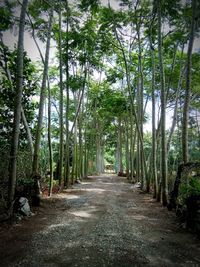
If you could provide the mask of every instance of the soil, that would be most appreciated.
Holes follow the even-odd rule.
[[[34,211],[36,215],[23,220],[12,226],[5,225],[1,225],[0,230],[0,267],[19,266],[51,267],[58,266],[105,267],[109,266],[118,267],[141,266],[200,266],[200,241],[195,235],[180,227],[175,216],[174,212],[170,212],[152,199],[152,194],[144,194],[135,186],[128,183],[125,177],[119,177],[112,175],[107,175],[103,176],[96,176],[90,177],[80,184],[76,184],[72,189],[68,189],[50,198],[45,197],[42,201],[41,207]]]

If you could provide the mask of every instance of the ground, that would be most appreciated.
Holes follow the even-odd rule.
[[[54,195],[52,199],[46,198],[42,201],[42,206],[37,210],[37,214],[11,227],[4,225],[1,226],[0,231],[1,240],[0,245],[0,267],[21,266],[49,267],[60,266],[66,267],[70,266],[93,267],[97,266],[101,267],[106,266],[120,267],[139,266],[200,266],[200,242],[195,235],[180,227],[175,216],[174,212],[170,212],[152,199],[152,195],[142,193],[136,186],[129,184],[125,178],[108,175],[96,177],[90,177],[81,184],[76,184],[73,189],[69,189],[58,195]]]

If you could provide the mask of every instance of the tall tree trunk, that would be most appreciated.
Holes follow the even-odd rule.
[[[118,119],[118,124],[117,139],[117,148],[116,152],[117,166],[117,171],[118,175],[120,172],[122,175],[123,171],[122,156],[122,131],[121,118]]]
[[[126,176],[128,180],[130,177],[130,158],[129,143],[129,125],[127,120],[125,120],[125,128],[126,132],[125,133],[126,137],[126,141],[125,139],[126,143]]]
[[[87,123],[85,123],[84,136],[84,178],[87,178],[88,174],[88,145],[89,141],[87,141]]]
[[[181,69],[180,67],[180,74],[177,88],[175,98],[175,105],[173,115],[172,124],[169,132],[169,136],[167,142],[167,153],[169,153],[170,147],[170,145],[172,138],[175,128],[177,120],[178,103],[180,94],[180,90],[183,78],[185,72],[185,68]]]
[[[88,141],[89,136],[87,130],[89,126],[88,123],[88,114],[87,116],[88,112],[88,93],[86,90],[86,96],[85,94],[86,102],[86,107],[84,115],[84,131],[83,136],[84,134],[84,153],[83,158],[84,156],[83,163],[83,178],[87,178],[88,174],[88,149],[89,139]]]
[[[162,16],[161,14],[162,6],[162,0],[158,0],[158,49],[159,65],[160,69],[160,73],[161,103],[161,166],[162,186],[162,202],[163,206],[167,205],[168,190],[167,173],[167,161],[166,140],[166,127],[165,122],[166,124],[166,114],[165,110],[166,106],[166,100],[165,83],[164,68],[163,64],[162,45],[162,34],[161,30],[162,24],[161,20]]]
[[[98,175],[101,173],[101,132],[99,122],[97,117],[96,126],[96,171]]]
[[[132,110],[130,113],[130,152],[129,156],[130,160],[130,180],[134,179],[133,178],[134,164],[133,166],[134,156],[134,148],[135,148],[133,144],[133,127],[132,114]]]
[[[66,1],[67,17],[67,25],[66,32],[67,36],[66,49],[66,96],[67,102],[66,100],[65,119],[66,130],[65,143],[65,162],[64,171],[65,175],[64,180],[64,184],[67,188],[69,184],[70,168],[70,144],[69,125],[69,64],[68,59],[69,45],[68,41],[69,25],[69,14],[68,1]]]
[[[105,166],[104,163],[104,145],[103,138],[102,136],[101,150],[101,173],[104,173]]]
[[[143,120],[144,116],[143,111],[143,99],[144,95],[143,90],[143,79],[142,60],[142,51],[141,44],[140,29],[141,17],[139,18],[140,22],[138,23],[137,21],[136,25],[138,41],[138,71],[139,75],[138,84],[138,115],[140,127],[140,133],[142,138],[140,139],[140,143],[139,147],[143,147],[143,138]],[[147,186],[146,182],[147,177],[145,177],[144,172],[144,159],[142,153],[139,153],[140,157],[139,156],[140,172],[141,187],[143,190],[148,188],[145,187]]]
[[[63,171],[63,160],[64,144],[63,127],[64,129],[63,114],[63,74],[62,65],[63,61],[62,54],[62,19],[61,4],[61,0],[59,2],[59,64],[60,82],[60,100],[59,104],[60,116],[60,134],[59,153],[59,183],[60,187],[62,183]]]
[[[136,128],[138,136],[139,141],[141,144],[141,156],[143,157],[144,171],[145,177],[148,177],[146,161],[145,156],[143,144],[143,138],[141,132],[140,125],[135,107],[133,95],[131,87],[130,79],[130,75],[129,66],[126,57],[124,48],[121,42],[116,29],[115,27],[114,29],[116,37],[117,40],[120,46],[124,62],[125,66],[125,69],[126,79],[129,95],[131,102],[131,106],[133,114],[135,120]]]
[[[18,44],[17,53],[17,67],[16,86],[15,107],[14,112],[13,133],[11,143],[10,157],[9,168],[9,179],[8,200],[8,207],[9,209],[10,207],[12,211],[12,205],[14,198],[16,182],[17,157],[19,141],[20,126],[21,114],[21,103],[22,99],[23,83],[23,65],[24,39],[24,35],[25,21],[26,11],[28,3],[28,0],[23,0],[20,17],[19,30]]]
[[[78,159],[78,133],[77,135],[78,127],[78,123],[76,120],[75,131],[75,181],[79,180],[78,179],[78,165],[79,167],[78,162],[79,164]]]
[[[35,144],[34,149],[33,166],[32,170],[33,174],[38,173],[39,171],[39,156],[40,144],[42,128],[43,120],[44,105],[45,101],[46,93],[46,85],[48,73],[49,54],[50,48],[50,43],[52,26],[53,12],[53,8],[50,12],[48,30],[46,47],[45,60],[43,75],[41,90],[40,95],[39,109],[38,122],[36,132]]]
[[[49,155],[49,161],[50,175],[49,186],[49,190],[48,194],[50,197],[52,193],[53,183],[53,154],[51,138],[51,91],[49,81],[48,84],[48,139]]]
[[[136,171],[134,170],[136,170],[135,155],[135,149],[136,143],[137,133],[135,128],[133,132],[132,130],[132,135],[131,140],[132,138],[131,153],[131,170],[132,168],[131,175],[131,180],[135,182],[136,181],[135,176]],[[134,132],[134,136],[133,134]]]
[[[83,176],[83,146],[82,137],[83,139],[82,130],[82,116],[83,118],[82,109],[79,115],[78,121],[79,137],[78,135],[79,141],[79,165],[78,163],[79,169],[79,179],[82,180]]]
[[[157,171],[156,154],[157,150],[156,143],[156,107],[155,88],[155,63],[154,52],[152,49],[151,53],[152,65],[152,178],[154,186],[154,197],[156,198],[158,194],[158,186]]]
[[[156,143],[156,106],[155,87],[155,55],[153,45],[152,37],[152,33],[153,21],[152,21],[150,29],[149,41],[150,41],[151,56],[152,74],[151,94],[152,98],[152,163],[151,174],[153,182],[154,188],[154,198],[156,198],[158,194],[158,184],[157,171],[156,154],[157,150]]]
[[[186,81],[185,95],[183,111],[182,133],[182,147],[183,163],[187,163],[189,159],[188,146],[188,131],[189,111],[190,100],[191,90],[191,78],[192,58],[192,52],[194,40],[195,28],[195,15],[197,7],[197,0],[192,0],[192,18],[191,25],[190,36],[187,54]]]
[[[140,148],[140,144],[139,135],[137,131],[136,141],[137,143],[137,149],[136,147],[137,151],[136,164],[136,179],[138,182],[142,180],[140,178],[141,176],[140,161],[141,153]]]

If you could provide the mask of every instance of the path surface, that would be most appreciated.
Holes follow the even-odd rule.
[[[37,216],[32,217],[9,229],[0,228],[1,241],[0,244],[0,267],[19,266],[51,267],[58,266],[68,267],[69,266],[97,267],[109,266],[118,267],[141,266],[200,266],[200,241],[195,238],[196,237],[177,226],[177,222],[173,212],[168,212],[166,208],[162,208],[160,204],[155,202],[150,195],[143,194],[136,188],[127,182],[125,178],[121,178],[114,176],[106,176],[102,177],[90,177],[82,184],[75,185],[73,189],[68,190],[52,199],[46,199],[39,210]]]

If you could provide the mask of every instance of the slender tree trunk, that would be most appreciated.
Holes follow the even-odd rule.
[[[64,139],[63,130],[64,126],[63,117],[63,71],[62,66],[63,66],[62,47],[62,17],[61,4],[61,0],[59,2],[59,65],[60,83],[60,101],[59,105],[60,115],[60,135],[59,154],[59,163],[60,161],[59,168],[59,184],[61,187],[63,175],[63,162],[64,144]]]
[[[83,177],[83,149],[82,136],[83,138],[82,131],[82,110],[81,113],[80,112],[78,120],[79,136],[79,166],[78,164],[79,168],[79,177],[81,181]]]
[[[75,118],[72,126],[71,131],[72,132],[76,123],[79,113],[81,109],[81,105],[83,100],[85,90],[87,75],[89,71],[89,69],[87,64],[86,62],[84,73],[84,80],[82,89],[79,96],[77,105],[76,110]]]
[[[32,136],[28,123],[26,119],[25,113],[23,107],[21,107],[21,113],[22,121],[24,125],[27,135],[27,137],[31,153],[32,158],[34,153],[34,148]]]
[[[129,145],[129,130],[128,126],[129,128],[128,122],[129,121],[125,120],[125,124],[126,134],[125,132],[126,138],[126,176],[128,180],[130,177],[130,158],[129,154],[130,156]]]
[[[11,143],[10,157],[9,168],[9,179],[8,200],[8,209],[9,207],[12,211],[12,205],[14,198],[16,183],[17,156],[19,141],[20,126],[21,114],[21,103],[22,99],[23,83],[23,63],[24,41],[24,35],[25,21],[26,11],[28,3],[28,0],[23,0],[20,17],[19,32],[18,40],[17,57],[17,67],[16,86],[15,107],[14,112],[13,133]]]
[[[152,59],[152,178],[154,185],[154,197],[156,197],[158,193],[158,186],[157,171],[156,154],[157,150],[156,143],[156,109],[155,86],[155,64],[154,55],[154,51],[151,51],[152,55],[151,57]]]
[[[84,122],[84,128],[83,132],[84,138],[84,146],[83,150],[84,148],[83,155],[83,178],[87,178],[88,174],[88,149],[89,139],[88,141],[89,136],[87,130],[89,126],[88,123],[88,93],[86,90],[86,96],[85,94],[86,101],[84,117],[83,124]]]
[[[174,69],[176,65],[176,61],[177,51],[179,45],[179,41],[177,41],[174,47],[174,51],[173,56],[172,65],[171,67],[169,76],[167,85],[166,94],[166,102],[167,100],[169,95],[171,84],[173,79],[173,75]]]
[[[134,136],[132,136],[132,141],[133,139],[132,144],[132,153],[131,151],[132,157],[132,164],[131,162],[132,166],[132,173],[131,180],[134,181],[135,181],[135,172],[136,168],[135,159],[135,151],[136,141],[137,133],[135,128],[134,131]]]
[[[169,153],[170,147],[170,145],[172,138],[175,128],[177,120],[178,103],[180,94],[180,88],[182,83],[184,72],[185,74],[185,67],[184,69],[180,69],[180,75],[177,88],[176,92],[175,101],[175,105],[173,115],[172,124],[170,129],[169,136],[167,142],[167,153]]]
[[[138,134],[138,131],[137,134],[137,140],[136,138],[137,144],[137,149],[136,147],[137,151],[136,164],[136,179],[138,182],[142,180],[140,179],[141,175],[140,162],[141,153],[140,148],[140,142]]]
[[[88,145],[87,140],[87,123],[85,123],[84,138],[84,178],[87,178],[88,174],[88,158],[87,143]]]
[[[154,188],[154,198],[156,198],[158,194],[158,184],[157,171],[156,154],[157,150],[156,143],[156,106],[155,87],[155,57],[153,45],[152,36],[152,27],[153,25],[151,23],[149,40],[150,42],[151,55],[152,73],[152,82],[151,86],[152,104],[152,165],[151,172]]]
[[[200,147],[200,126],[198,118],[199,112],[196,108],[196,124],[198,136],[198,147]]]
[[[53,154],[51,138],[51,91],[49,81],[48,84],[48,139],[49,155],[49,161],[50,175],[49,186],[49,190],[48,195],[50,196],[52,195],[53,181]]]
[[[135,109],[133,94],[132,92],[130,80],[130,75],[129,68],[125,53],[123,46],[119,38],[116,28],[115,27],[115,32],[116,38],[120,46],[121,50],[125,65],[125,69],[127,85],[130,98],[131,102],[131,106],[133,114],[135,120],[136,128],[138,135],[139,141],[141,144],[141,154],[143,158],[144,170],[145,177],[148,177],[148,174],[147,169],[145,156],[143,144],[143,139],[140,128],[140,124],[138,118],[137,113]]]
[[[101,150],[101,173],[104,173],[105,166],[104,163],[104,143],[102,139]]]
[[[70,184],[73,185],[74,181],[75,172],[75,168],[76,154],[76,147],[75,136],[74,139],[74,144],[72,153],[73,153],[72,167],[71,174],[71,179]],[[69,185],[69,180],[68,183]]]
[[[137,27],[136,25],[137,30],[138,44],[138,51],[139,49],[138,56],[138,71],[139,75],[138,86],[138,104],[139,102],[138,109],[138,115],[140,127],[140,132],[142,139],[141,137],[140,144],[141,142],[140,147],[143,147],[143,138],[143,120],[144,116],[143,111],[143,100],[144,96],[143,89],[143,78],[142,59],[142,51],[141,44],[140,29],[141,17],[140,19],[140,23],[137,22]],[[139,161],[140,163],[140,170],[141,188],[144,189],[142,190],[147,189],[147,178],[144,174],[144,159],[142,153],[140,153]]]
[[[192,18],[191,25],[190,36],[187,54],[187,58],[186,77],[186,82],[185,95],[183,111],[182,133],[182,148],[183,162],[186,163],[189,161],[188,144],[188,131],[189,111],[190,100],[191,90],[191,78],[192,58],[192,52],[194,40],[195,28],[195,21],[196,15],[195,15],[197,7],[197,0],[192,0]]]
[[[77,121],[76,120],[75,129],[75,181],[79,180],[78,179],[78,141],[77,139],[78,135],[77,133],[78,129],[77,125]]]
[[[98,119],[97,118],[96,127],[96,171],[98,175],[101,173],[101,133]]]
[[[132,113],[131,111],[130,118],[130,152],[129,156],[130,160],[130,180],[134,179],[133,178],[133,173],[134,169],[133,164],[134,156],[134,152],[133,137],[133,124],[132,117]]]
[[[74,184],[74,181],[76,181],[78,177],[77,176],[77,160],[78,162],[77,156],[78,158],[77,151],[77,121],[74,128],[74,140],[73,155],[73,162],[72,169],[71,180],[71,184]]]
[[[158,0],[158,49],[159,65],[160,69],[161,99],[161,166],[162,186],[162,202],[163,206],[167,205],[168,190],[167,173],[167,161],[166,140],[166,124],[165,126],[166,120],[166,114],[165,110],[166,106],[166,101],[165,82],[164,69],[163,65],[162,44],[162,35],[161,28],[162,24],[161,20],[162,0]]]
[[[116,152],[117,166],[117,171],[118,175],[120,172],[122,175],[123,171],[122,156],[122,131],[121,118],[118,119],[118,124],[117,139],[118,137],[117,142],[117,148]]]
[[[49,19],[48,32],[47,37],[46,52],[45,57],[45,61],[43,75],[41,90],[40,95],[39,109],[38,122],[36,132],[35,144],[34,149],[33,166],[32,170],[33,174],[38,173],[39,171],[39,156],[40,144],[42,129],[43,119],[44,105],[46,94],[46,85],[48,73],[49,54],[50,48],[50,43],[52,26],[53,12],[53,8],[50,12]]]
[[[64,184],[67,188],[69,184],[70,168],[70,143],[69,124],[69,64],[68,60],[69,46],[68,40],[69,26],[69,14],[68,1],[66,1],[67,17],[67,25],[66,32],[67,36],[66,49],[66,96],[67,102],[66,100],[65,121],[66,126],[65,147],[65,163],[64,174],[65,172]],[[73,177],[73,172],[72,175]]]
[[[28,12],[27,11],[27,15],[32,28],[32,37],[34,41],[39,53],[43,64],[45,63],[43,55],[38,43],[38,42],[35,35],[35,28],[31,18]]]

